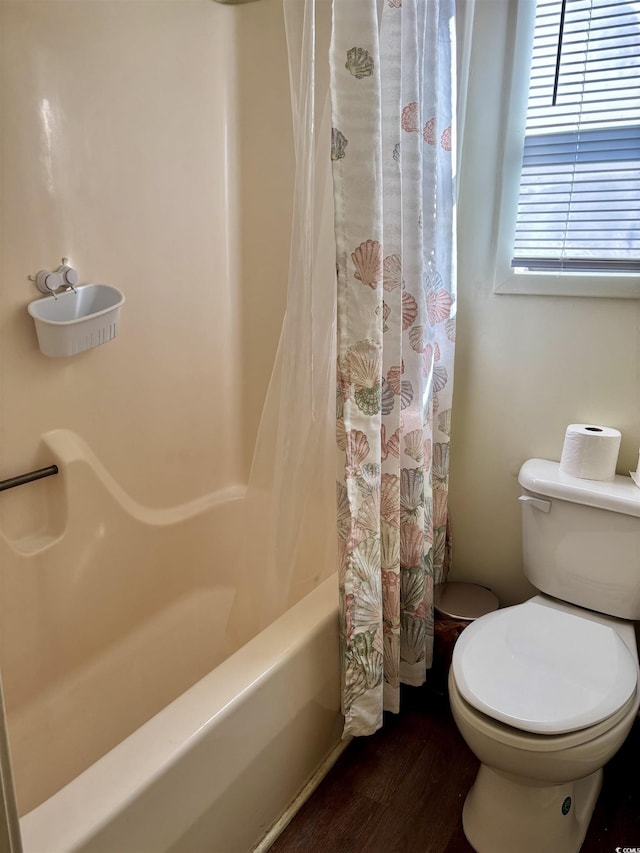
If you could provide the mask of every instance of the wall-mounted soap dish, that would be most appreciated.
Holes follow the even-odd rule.
[[[40,351],[48,357],[70,356],[103,344],[115,338],[118,333],[120,311],[126,297],[115,287],[103,284],[87,284],[35,300],[28,305],[28,312],[34,320]]]

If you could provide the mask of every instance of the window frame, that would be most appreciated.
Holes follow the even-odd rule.
[[[493,231],[494,236],[493,253],[494,261],[493,290],[494,294],[599,297],[640,299],[640,276],[633,272],[614,273],[597,271],[531,271],[511,267],[518,205],[519,188],[523,154],[536,3],[531,0],[516,0],[509,3],[507,26],[509,50],[505,59],[505,84],[501,117],[502,137],[502,149],[499,153],[499,165],[496,213]]]

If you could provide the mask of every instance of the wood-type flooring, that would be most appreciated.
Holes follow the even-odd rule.
[[[402,710],[399,715],[386,715],[384,728],[372,736],[354,739],[327,776],[272,846],[270,853],[474,853],[463,833],[461,815],[464,798],[475,777],[478,762],[459,735],[443,692],[427,685],[422,688],[403,688]],[[638,721],[621,751],[606,766],[603,787],[581,853],[615,853],[616,849],[640,847],[640,725]]]

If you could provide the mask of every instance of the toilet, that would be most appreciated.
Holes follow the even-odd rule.
[[[606,482],[574,478],[561,472],[559,463],[534,458],[524,463],[518,477],[521,488],[524,571],[539,593],[526,602],[484,615],[468,626],[455,645],[449,677],[449,698],[454,719],[465,741],[482,764],[463,806],[463,829],[477,853],[574,853],[581,848],[600,789],[604,764],[619,750],[628,734],[640,707],[639,667],[634,622],[640,619],[640,491],[629,478],[618,476]]]

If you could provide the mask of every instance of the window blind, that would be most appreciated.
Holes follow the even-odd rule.
[[[512,268],[629,272],[640,270],[640,0],[565,0],[564,9],[562,0],[538,0],[537,5],[524,147]]]

